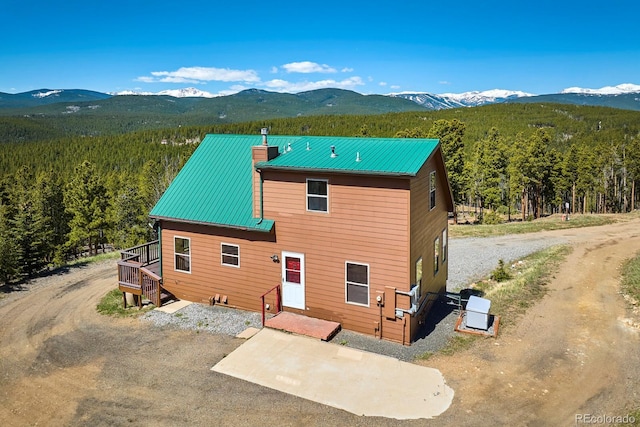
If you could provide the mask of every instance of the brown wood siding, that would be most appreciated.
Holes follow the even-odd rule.
[[[414,263],[418,253],[423,254],[423,270],[424,290],[437,291],[444,282],[446,268],[442,266],[437,278],[432,278],[433,233],[446,227],[446,211],[439,184],[435,210],[428,212],[428,174],[434,167],[434,161],[430,161],[415,179],[387,178],[364,176],[306,174],[287,172],[263,171],[263,195],[264,217],[276,221],[273,233],[252,232],[162,221],[162,257],[164,286],[180,298],[204,303],[217,294],[228,297],[228,306],[257,311],[261,310],[260,294],[281,283],[281,264],[273,262],[270,257],[276,253],[280,258],[283,250],[305,254],[305,310],[286,309],[311,316],[340,322],[344,328],[371,335],[377,335],[376,325],[382,325],[382,338],[394,341],[408,343],[413,328],[409,319],[387,319],[376,304],[376,297],[387,285],[406,292],[414,280]],[[369,307],[346,303],[345,261],[369,265]],[[306,178],[328,179],[329,185],[329,213],[306,211]],[[191,238],[191,274],[174,270],[173,240],[175,236]],[[240,268],[220,265],[220,242],[238,245],[240,249]],[[409,297],[397,296],[397,307],[406,309],[410,307]],[[265,301],[274,306],[273,294]]]
[[[264,171],[264,216],[276,220],[277,250],[304,253],[306,265],[306,310],[298,310],[302,314],[340,322],[344,328],[372,335],[378,334],[375,328],[381,321],[383,337],[395,341],[402,342],[402,322],[381,317],[381,311],[376,302],[377,291],[384,292],[384,286],[393,286],[401,290],[408,290],[409,273],[406,267],[409,244],[408,228],[409,180],[360,176],[307,174],[268,171]],[[345,261],[369,265],[369,307],[346,303]],[[306,207],[306,178],[328,180],[328,212],[307,212]]]
[[[410,254],[411,259],[410,274],[411,283],[416,283],[415,263],[421,256],[423,260],[423,267],[421,291],[424,298],[427,292],[439,293],[446,291],[446,282],[448,271],[448,255],[445,262],[442,261],[443,231],[448,228],[448,210],[447,206],[448,188],[445,181],[446,177],[440,156],[433,154],[410,183],[411,194],[410,201]],[[436,171],[436,200],[435,207],[430,210],[430,175],[432,171]],[[436,238],[440,238],[439,246],[440,256],[438,272],[434,274],[434,243]],[[411,323],[411,337],[417,333],[419,318],[414,316]]]
[[[272,233],[252,232],[162,221],[162,242],[163,286],[179,298],[197,302],[208,303],[211,296],[227,296],[229,306],[256,311],[261,311],[260,295],[280,283],[280,264],[275,263],[269,258],[274,252],[275,237]],[[191,273],[175,271],[173,245],[175,236],[191,238]],[[221,265],[221,243],[239,245],[240,268]],[[271,295],[267,301],[274,307],[273,297]]]

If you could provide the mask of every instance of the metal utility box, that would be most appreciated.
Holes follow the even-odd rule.
[[[466,306],[466,326],[472,328],[486,330],[489,328],[489,313],[491,302],[490,300],[471,295]]]

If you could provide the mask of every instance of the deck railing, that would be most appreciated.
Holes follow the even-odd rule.
[[[159,259],[160,250],[159,245],[159,240],[155,240],[147,243],[130,248],[121,251],[121,260],[130,261],[136,261],[142,263],[143,265],[147,265],[156,261]]]
[[[140,262],[134,261],[127,261],[120,260],[118,263],[118,282],[120,286],[135,288],[139,287],[139,272],[142,265]]]

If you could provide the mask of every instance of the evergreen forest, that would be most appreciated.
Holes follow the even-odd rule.
[[[171,123],[151,117],[125,116],[104,117],[80,116],[71,120],[48,117],[0,116],[0,283],[18,282],[82,254],[94,254],[108,245],[118,249],[137,245],[155,238],[148,213],[205,135],[211,133],[259,134],[261,127],[268,127],[271,134],[423,138],[440,138],[455,203],[473,206],[481,222],[501,220],[534,220],[548,214],[566,212],[567,202],[571,213],[612,213],[633,211],[639,203],[636,188],[640,177],[640,112],[601,107],[532,103],[528,104],[496,104],[479,107],[434,111],[415,111],[369,115],[323,115],[204,125],[206,118],[199,117],[197,123]]]

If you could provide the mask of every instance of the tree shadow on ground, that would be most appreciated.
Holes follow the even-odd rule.
[[[481,297],[485,294],[480,290],[466,288],[457,293],[448,292],[439,296],[437,300],[435,300],[422,325],[414,339],[416,341],[428,337],[443,320],[450,318],[457,318],[461,309],[465,309],[470,295]]]
[[[86,260],[82,260],[70,265],[66,265],[54,268],[46,268],[31,277],[26,277],[14,282],[6,283],[0,283],[0,294],[9,294],[13,292],[19,292],[27,290],[29,286],[35,281],[42,278],[62,276],[74,271],[85,269],[94,261],[88,259]]]

